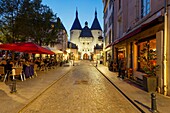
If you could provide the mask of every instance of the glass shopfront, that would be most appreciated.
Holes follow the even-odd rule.
[[[153,39],[152,37],[152,39],[140,41],[138,44],[138,69],[139,71],[143,71],[145,64],[146,66],[146,61],[152,64],[152,65],[156,65],[156,38]]]

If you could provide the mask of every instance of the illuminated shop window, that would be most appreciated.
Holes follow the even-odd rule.
[[[138,59],[139,57],[138,62],[138,70],[142,71],[145,66],[146,63],[146,59],[147,60],[154,65],[156,65],[156,57],[157,59],[156,54],[156,39],[151,39],[153,40],[143,41],[145,42],[140,42],[138,46]]]

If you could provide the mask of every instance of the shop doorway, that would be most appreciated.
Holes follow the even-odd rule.
[[[117,64],[120,58],[123,59],[125,58],[125,50],[123,49],[116,48],[116,58],[117,62],[116,60]]]
[[[86,52],[83,56],[83,60],[89,60],[89,56]]]

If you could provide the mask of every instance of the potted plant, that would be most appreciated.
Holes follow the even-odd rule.
[[[159,65],[156,64],[156,51],[155,51],[152,49],[150,49],[149,51],[148,46],[149,45],[145,44],[144,43],[143,48],[140,52],[139,62],[141,62],[142,66],[142,71],[145,71],[143,72],[147,74],[145,75],[143,75],[143,85],[145,90],[149,92],[155,92],[157,88],[157,81],[156,72],[158,69]]]

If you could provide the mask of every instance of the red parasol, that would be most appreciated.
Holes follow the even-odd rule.
[[[14,43],[9,43],[5,44],[0,44],[0,49],[3,50],[12,50],[13,51],[17,48],[18,48],[16,44]]]
[[[5,50],[9,50],[23,52],[29,53],[33,53],[37,54],[35,53],[44,54],[55,54],[55,53],[38,45],[31,42],[22,42],[20,43],[5,44],[1,44],[0,46],[0,49]]]

